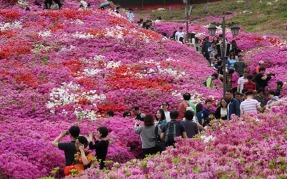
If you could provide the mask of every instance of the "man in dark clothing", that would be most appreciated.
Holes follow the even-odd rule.
[[[76,152],[75,142],[80,133],[80,130],[78,126],[74,126],[70,127],[69,131],[63,130],[61,133],[52,143],[53,146],[59,148],[59,149],[64,151],[65,155],[66,162],[66,166],[72,165],[72,163],[74,159],[74,155]],[[59,143],[59,142],[65,135],[70,135],[71,141],[72,142],[67,142]]]
[[[209,37],[207,37],[209,36],[205,37],[204,42],[203,41],[202,53],[206,59],[210,62],[210,58],[209,60],[210,56],[209,54],[209,50],[211,47],[211,43],[209,41]]]
[[[135,120],[137,120],[144,121],[144,117],[147,116],[145,114],[141,113],[139,107],[136,106],[132,108],[132,111],[136,117],[135,116]]]
[[[186,131],[188,139],[189,138],[191,138],[197,134],[198,134],[198,130],[199,131],[196,123],[192,121],[194,116],[194,112],[190,110],[187,110],[184,115],[185,119],[182,123]]]
[[[169,122],[163,127],[160,139],[165,142],[166,146],[174,146],[175,142],[175,137],[179,137],[180,136],[184,138],[188,138],[187,137],[186,131],[182,123],[178,122],[177,119],[179,115],[179,112],[174,110],[170,112],[170,115],[171,121]]]
[[[265,90],[265,88],[268,84],[268,83],[271,79],[271,74],[269,74],[265,75],[265,70],[267,70],[263,67],[259,68],[259,74],[257,75],[256,76],[254,80],[254,81],[256,84],[256,89],[257,89],[261,88]]]
[[[231,115],[234,114],[239,117],[240,117],[240,103],[237,99],[233,97],[233,92],[232,90],[228,90],[225,95],[225,96],[229,96],[231,99],[227,107],[228,114],[227,115],[227,120],[231,120]]]

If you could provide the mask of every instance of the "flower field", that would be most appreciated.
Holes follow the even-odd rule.
[[[140,106],[142,112],[154,114],[164,100],[170,103],[170,108],[176,108],[181,99],[181,93],[191,92],[193,102],[201,102],[208,98],[218,100],[221,96],[222,86],[219,81],[215,89],[208,89],[203,86],[203,81],[213,73],[206,60],[193,49],[169,40],[163,40],[160,34],[140,28],[120,15],[108,10],[77,11],[78,3],[71,1],[65,1],[65,8],[59,11],[43,11],[32,4],[30,13],[16,6],[0,9],[0,164],[0,178],[37,178],[47,176],[56,167],[64,167],[64,153],[51,146],[51,142],[62,130],[66,130],[72,125],[80,125],[81,134],[85,135],[103,125],[107,126],[110,132],[109,136],[111,143],[108,154],[108,159],[114,162],[112,171],[106,173],[91,169],[81,175],[85,178],[89,176],[95,178],[164,178],[168,176],[175,178],[211,178],[232,176],[239,178],[247,178],[247,176],[268,176],[272,178],[277,175],[286,175],[286,106],[277,107],[267,114],[235,120],[230,123],[214,123],[215,130],[207,132],[206,136],[195,140],[181,140],[176,149],[170,149],[161,156],[157,156],[143,161],[135,160],[140,155],[140,136],[133,134],[133,120],[119,117],[133,106]],[[238,44],[246,53],[246,59],[250,60],[250,70],[254,69],[259,60],[269,57],[268,66],[276,75],[271,84],[272,88],[277,79],[286,82],[285,65],[286,43],[275,37],[264,37],[244,32],[238,37]],[[164,23],[157,26],[160,31],[171,33],[178,24]],[[192,25],[193,30],[203,37],[207,32],[204,26]],[[106,110],[114,110],[117,117],[107,119],[103,118]],[[8,7],[4,3],[0,7]],[[286,95],[286,87],[282,93]]]

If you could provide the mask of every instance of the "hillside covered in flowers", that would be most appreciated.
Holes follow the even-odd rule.
[[[65,8],[57,11],[44,11],[31,4],[31,11],[27,11],[17,6],[8,6],[1,4],[0,17],[0,134],[0,176],[14,178],[35,178],[48,176],[54,167],[64,167],[64,156],[62,152],[52,147],[51,142],[61,131],[75,124],[81,128],[81,133],[85,135],[103,125],[109,128],[111,144],[108,153],[108,159],[112,160],[113,172],[100,172],[96,169],[91,169],[81,175],[97,178],[147,178],[161,178],[168,176],[174,178],[187,177],[213,178],[223,176],[232,176],[243,178],[250,176],[273,176],[286,174],[286,106],[275,108],[270,113],[257,116],[250,116],[227,123],[214,124],[215,131],[210,131],[204,136],[179,142],[176,149],[170,149],[162,155],[141,161],[133,159],[138,157],[140,148],[140,139],[138,135],[133,134],[133,120],[120,117],[125,110],[130,110],[132,106],[139,106],[144,113],[155,113],[163,101],[169,102],[171,109],[176,108],[181,99],[181,93],[189,92],[193,95],[192,100],[196,103],[209,98],[217,100],[221,97],[222,86],[219,81],[215,89],[208,89],[201,83],[214,72],[208,65],[207,61],[193,49],[169,40],[164,40],[160,34],[139,27],[120,15],[108,10],[97,10],[79,11],[77,2],[65,0]],[[250,70],[254,70],[259,60],[271,59],[267,63],[270,71],[277,75],[270,85],[275,85],[276,80],[286,81],[286,41],[282,41],[275,37],[264,37],[244,31],[238,40],[238,44],[246,53]],[[163,23],[158,25],[159,31],[170,33],[176,24]],[[202,38],[207,32],[205,27],[192,25]],[[106,111],[113,109],[117,117],[107,119],[103,118]],[[286,84],[282,92],[286,95]],[[261,158],[257,161],[259,154]]]
[[[211,90],[204,87],[202,82],[213,73],[212,69],[208,68],[206,60],[194,50],[169,40],[162,40],[161,35],[149,30],[142,29],[131,23],[120,15],[110,11],[95,10],[81,11],[67,8],[57,11],[43,11],[39,9],[28,11],[14,6],[12,9],[0,9],[0,81],[1,85],[0,118],[1,133],[0,138],[0,163],[0,175],[18,178],[35,178],[49,175],[52,169],[59,166],[63,167],[64,156],[62,152],[52,148],[51,141],[63,130],[74,124],[79,124],[84,135],[102,125],[106,125],[110,129],[112,143],[109,149],[108,158],[116,162],[125,162],[138,156],[140,144],[139,136],[129,134],[133,129],[133,121],[121,118],[101,119],[107,110],[113,109],[119,117],[126,110],[130,110],[132,106],[140,106],[144,113],[154,113],[163,101],[169,102],[172,108],[176,108],[181,99],[181,94],[187,91],[191,92],[195,101],[202,100],[208,97],[218,99],[221,93],[216,89]]]

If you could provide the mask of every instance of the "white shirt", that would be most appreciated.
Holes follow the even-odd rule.
[[[249,113],[249,114],[251,113],[256,114],[258,113],[257,110],[258,109],[260,108],[260,104],[257,100],[253,99],[247,99],[241,103],[240,108],[241,114],[245,114]]]
[[[240,85],[240,91],[238,92],[242,93],[243,87],[245,82],[249,81],[248,80],[247,78],[245,79],[244,77],[240,77],[238,80],[238,85]]]
[[[163,112],[165,113],[166,121],[169,122],[171,121],[170,114],[170,112],[168,110],[167,112]]]
[[[220,112],[221,116],[222,117],[226,117],[227,115],[227,108],[221,108]]]
[[[176,40],[179,41],[180,37],[184,38],[184,34],[186,33],[177,31],[175,35]]]

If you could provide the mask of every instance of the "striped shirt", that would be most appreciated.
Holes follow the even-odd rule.
[[[253,82],[245,82],[243,86],[243,88],[248,90],[249,91],[254,92],[252,91],[256,90],[256,84]]]
[[[250,113],[257,114],[257,109],[261,108],[260,107],[260,103],[257,100],[253,99],[247,99],[241,103],[240,108],[241,114],[245,114],[249,113],[250,115]]]

